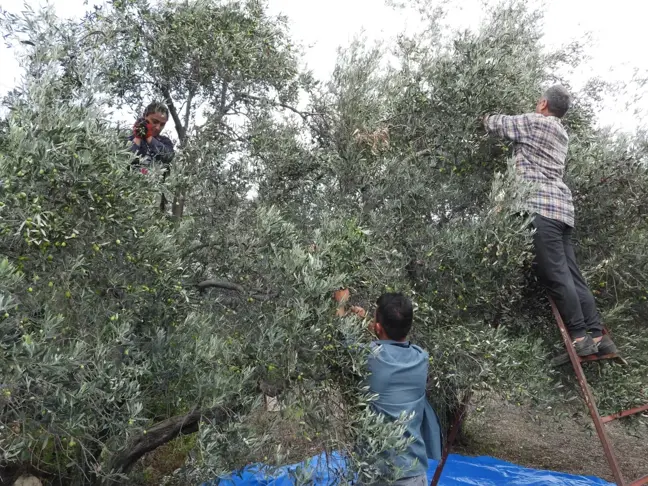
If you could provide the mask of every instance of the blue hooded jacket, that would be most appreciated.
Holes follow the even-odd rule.
[[[372,343],[368,366],[371,373],[369,377],[369,386],[371,393],[377,394],[379,398],[371,404],[376,411],[393,420],[397,420],[404,411],[408,415],[414,412],[414,416],[407,424],[406,435],[415,439],[403,454],[389,460],[396,466],[404,471],[404,478],[408,478],[425,475],[427,470],[428,458],[439,460],[441,456],[442,442],[439,420],[426,397],[426,390],[429,356],[423,349],[408,342],[399,342],[388,340],[379,340]]]

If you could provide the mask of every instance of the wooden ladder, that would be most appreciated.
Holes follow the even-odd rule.
[[[582,363],[586,362],[606,360],[613,360],[626,365],[625,359],[616,354],[612,354],[601,356],[593,356],[579,357],[575,350],[568,332],[556,305],[553,299],[549,297],[553,313],[558,326],[583,395],[584,400],[588,408],[597,433],[603,447],[605,455],[616,482],[617,486],[639,486],[648,484],[648,475],[631,482],[625,480],[619,466],[613,447],[605,429],[604,425],[617,419],[648,411],[648,404],[601,417],[593,395],[583,372]]]
[[[578,357],[573,346],[565,325],[553,299],[549,297],[550,304],[582,392],[583,397],[592,418],[597,433],[603,447],[606,458],[611,469],[617,486],[637,486],[648,485],[648,474],[634,481],[628,482],[624,479],[610,440],[605,429],[604,425],[617,419],[648,411],[648,404],[601,417],[593,395],[585,377],[582,366],[583,362],[607,360],[613,360],[627,365],[626,361],[617,354],[613,354],[601,356],[594,356]],[[430,486],[437,486],[448,457],[451,448],[454,444],[458,432],[465,417],[470,396],[468,393],[456,411],[448,435],[441,459],[436,469]]]

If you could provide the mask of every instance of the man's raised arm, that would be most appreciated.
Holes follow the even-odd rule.
[[[495,114],[497,115],[486,115],[484,118],[484,127],[488,133],[517,143],[524,142],[524,140],[530,136],[535,119],[534,114],[526,114],[511,116]]]

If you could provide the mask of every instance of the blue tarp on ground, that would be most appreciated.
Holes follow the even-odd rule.
[[[440,482],[440,486],[499,486],[503,485],[524,486],[615,486],[597,477],[578,476],[554,472],[530,469],[489,457],[469,457],[451,454],[448,459]],[[337,454],[327,456],[323,454],[303,463],[284,467],[276,471],[273,477],[269,477],[263,472],[263,466],[249,466],[239,473],[221,480],[218,486],[287,486],[292,485],[291,475],[299,468],[307,468],[313,471],[312,484],[318,486],[327,486],[337,484],[335,471],[343,470],[344,462]],[[438,461],[429,460],[428,479],[432,477]],[[209,482],[202,486],[211,486]]]

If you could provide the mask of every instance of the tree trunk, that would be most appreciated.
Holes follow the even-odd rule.
[[[182,218],[184,210],[185,198],[184,193],[180,192],[175,196],[172,210],[172,214],[175,219],[179,219]]]
[[[187,136],[187,126],[190,117],[191,103],[193,96],[192,92],[189,93],[185,115],[185,123],[183,124],[177,109],[174,103],[169,89],[165,86],[161,86],[161,90],[175,125],[179,140],[179,144],[181,147],[185,144]],[[179,219],[183,216],[185,201],[185,196],[182,190],[175,196],[172,208],[172,214],[175,219]]]

